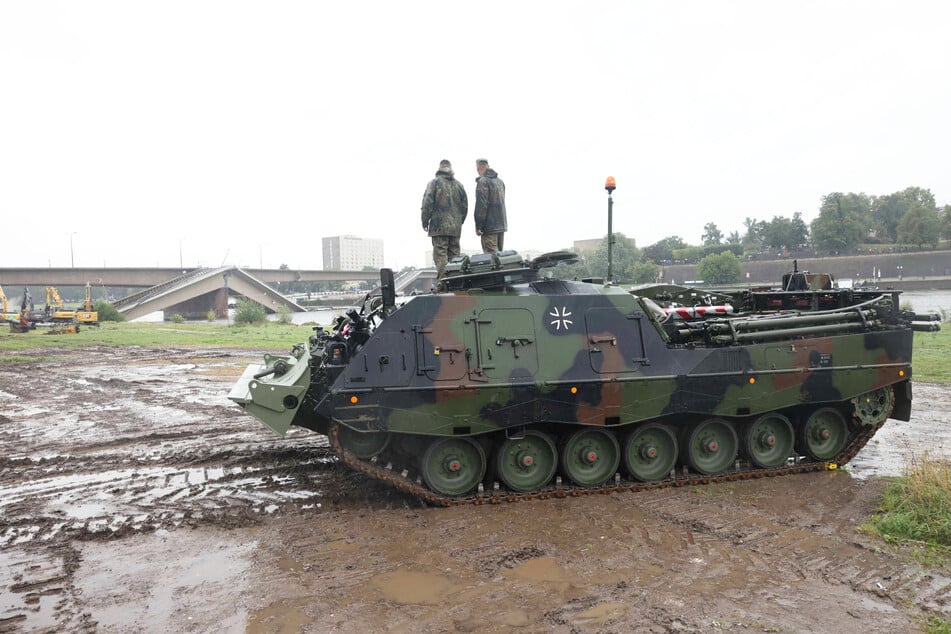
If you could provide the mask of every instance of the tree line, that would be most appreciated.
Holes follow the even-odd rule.
[[[735,230],[726,235],[713,221],[704,226],[700,245],[689,245],[679,236],[670,236],[642,249],[637,247],[634,240],[621,233],[614,233],[612,247],[612,271],[618,283],[648,283],[656,281],[663,265],[697,263],[699,277],[712,283],[737,283],[741,276],[740,258],[752,259],[780,253],[805,256],[844,255],[877,248],[886,249],[904,246],[920,249],[927,247],[936,248],[942,240],[951,240],[951,204],[938,208],[931,190],[908,186],[904,190],[881,196],[853,193],[833,192],[822,197],[818,216],[807,225],[799,211],[789,217],[775,216],[769,221],[745,218],[742,232]],[[594,252],[585,254],[580,263],[561,266],[560,274],[576,279],[605,277],[607,273],[607,235]]]
[[[832,192],[822,197],[817,217],[807,224],[799,211],[788,217],[775,215],[768,221],[746,217],[742,227],[725,234],[715,222],[704,225],[700,243],[694,246],[675,234],[643,248],[638,248],[634,239],[616,232],[612,246],[612,274],[618,283],[649,283],[657,281],[662,266],[681,263],[697,264],[699,278],[715,283],[735,283],[741,281],[741,258],[772,257],[779,253],[796,256],[844,255],[857,252],[861,249],[893,248],[899,245],[916,248],[937,247],[941,240],[951,240],[951,204],[938,207],[931,191],[917,187],[909,187],[900,191],[880,196],[857,193]],[[607,236],[594,252],[584,254],[582,261],[572,265],[559,265],[558,273],[571,279],[604,278],[607,274]],[[275,285],[280,292],[297,293],[341,290],[343,284],[339,281],[309,282],[281,282]]]

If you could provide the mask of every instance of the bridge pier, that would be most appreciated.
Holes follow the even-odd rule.
[[[216,319],[223,319],[228,317],[228,306],[229,292],[227,288],[220,288],[214,291],[195,297],[164,309],[166,318],[171,315],[178,314],[189,320],[201,320],[206,318],[209,312],[213,312]]]

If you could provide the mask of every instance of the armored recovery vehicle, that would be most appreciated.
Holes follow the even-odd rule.
[[[368,294],[362,304],[285,355],[265,355],[264,365],[250,365],[228,396],[281,436],[294,424],[328,436],[339,458],[352,467],[437,504],[494,502],[688,484],[817,470],[847,462],[889,417],[907,421],[911,414],[913,329],[937,329],[931,316],[900,311],[898,293],[835,288],[830,277],[793,271],[778,290],[754,289],[722,293],[672,286],[654,286],[627,291],[604,282],[554,279],[547,268],[576,257],[568,252],[549,253],[529,262],[511,251],[452,260],[437,291],[396,301],[391,270],[382,270],[380,292]]]

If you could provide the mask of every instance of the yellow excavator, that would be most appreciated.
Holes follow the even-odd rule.
[[[2,286],[0,286],[0,305],[2,305],[2,312],[0,312],[0,322],[16,322],[20,321],[20,313],[13,311],[9,311],[8,304],[8,299],[3,290]]]
[[[81,324],[99,326],[98,312],[93,310],[93,304],[91,298],[91,286],[88,281],[85,287],[85,300],[84,305],[81,309],[76,311],[76,321]]]
[[[76,321],[77,315],[75,310],[65,309],[61,298],[56,288],[51,286],[45,287],[46,295],[45,318],[54,323],[71,323]]]

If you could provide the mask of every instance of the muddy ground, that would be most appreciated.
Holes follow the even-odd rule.
[[[147,632],[442,632],[616,632],[721,631],[745,632],[916,631],[933,615],[951,621],[951,575],[917,564],[911,547],[892,546],[857,530],[874,508],[888,476],[899,474],[906,459],[926,452],[951,457],[951,400],[946,387],[916,383],[914,419],[908,424],[892,420],[846,470],[698,487],[479,507],[432,508],[338,465],[321,436],[299,430],[280,440],[225,399],[231,384],[258,354],[222,350],[92,348],[58,353],[55,361],[1,365],[0,376],[0,631]]]

